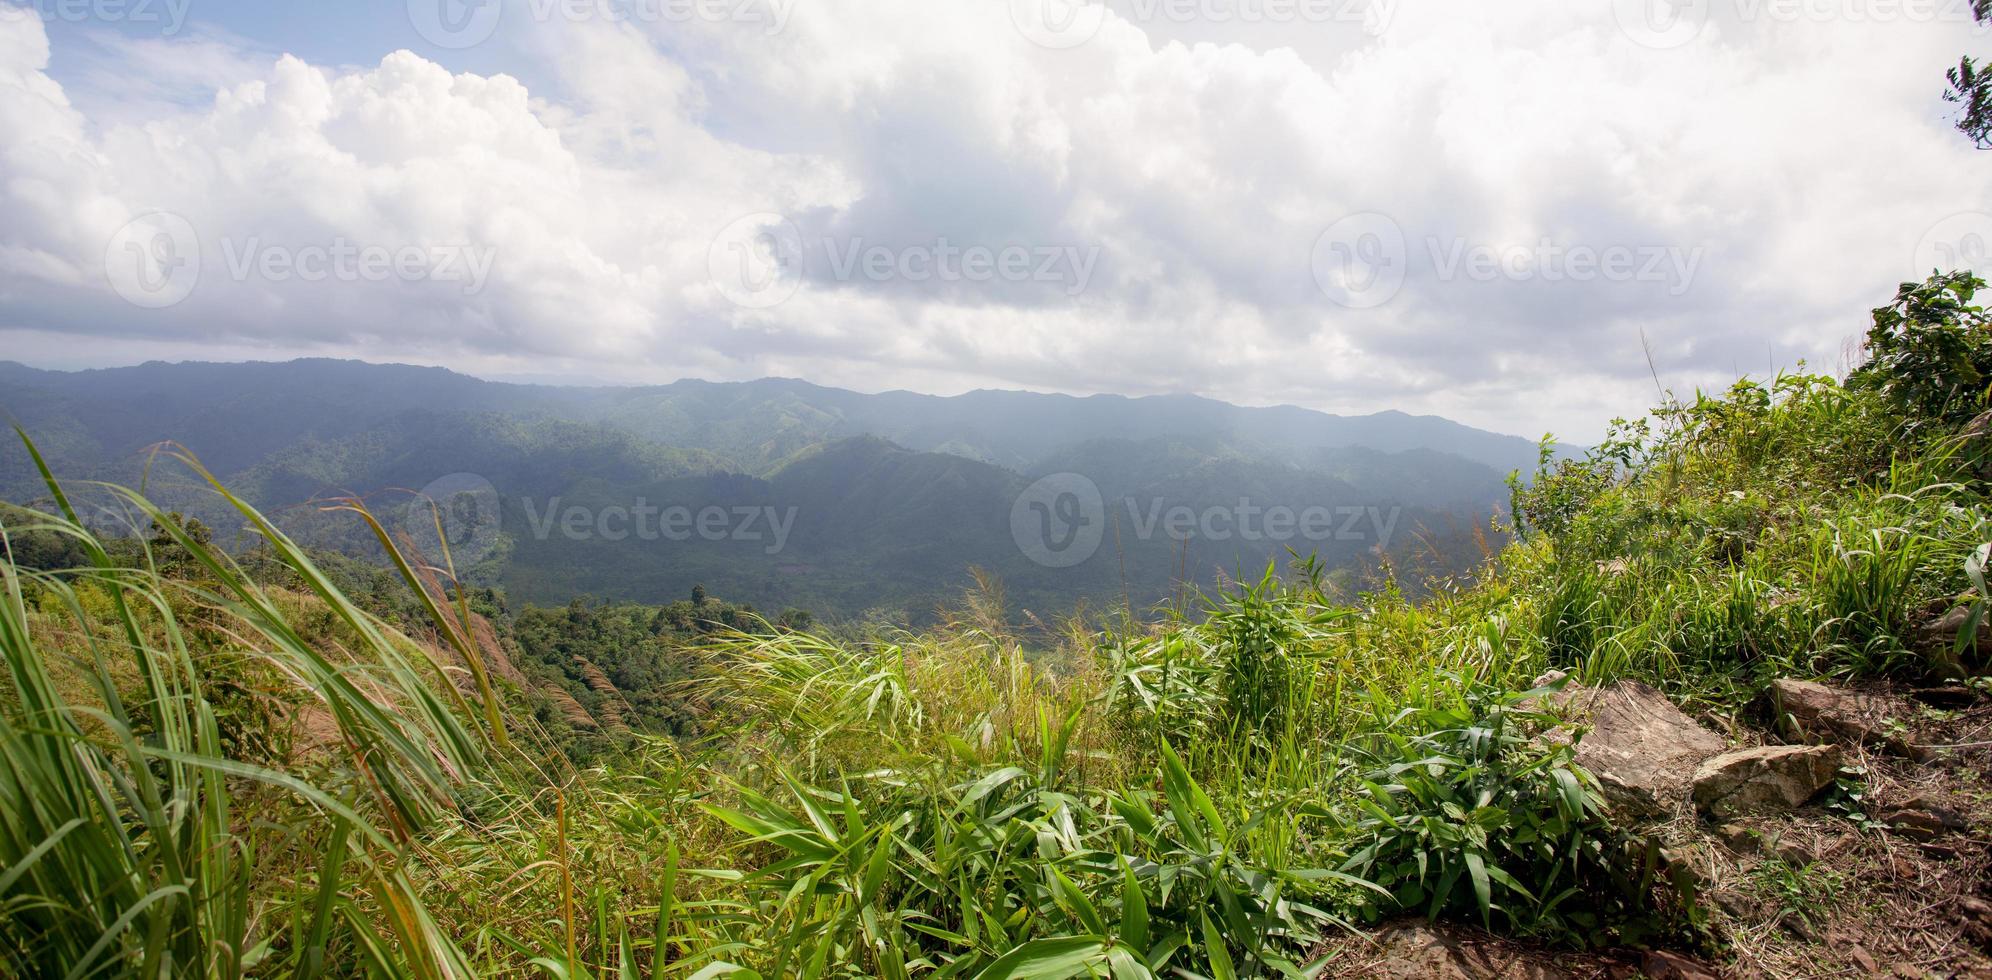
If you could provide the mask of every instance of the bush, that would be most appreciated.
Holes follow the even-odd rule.
[[[1987,408],[1992,382],[1992,318],[1970,301],[1987,283],[1967,271],[1935,275],[1923,283],[1902,283],[1893,304],[1873,310],[1873,325],[1866,337],[1869,360],[1849,377],[1849,386],[1878,390],[1904,415],[1911,432],[1933,426],[1945,433]]]
[[[1339,869],[1378,884],[1390,893],[1387,902],[1365,904],[1355,911],[1370,920],[1399,911],[1476,917],[1489,928],[1500,926],[1575,944],[1597,944],[1633,938],[1652,909],[1653,879],[1649,865],[1609,823],[1596,779],[1575,765],[1572,744],[1536,736],[1557,720],[1531,704],[1548,691],[1517,692],[1445,675],[1405,700],[1428,706],[1406,709],[1391,729],[1378,733],[1364,749],[1358,812],[1349,823],[1351,857]]]

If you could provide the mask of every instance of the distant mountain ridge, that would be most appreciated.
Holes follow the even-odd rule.
[[[159,499],[222,523],[231,519],[183,475],[144,469],[144,449],[168,439],[185,446],[254,504],[276,511],[296,536],[359,553],[372,547],[347,516],[324,514],[307,502],[352,492],[387,507],[448,473],[476,473],[502,500],[503,536],[474,573],[529,601],[558,602],[578,593],[667,602],[698,584],[771,610],[795,604],[832,616],[884,609],[921,611],[966,584],[970,565],[995,572],[1033,609],[1091,601],[1145,601],[1169,594],[1178,575],[1204,582],[1295,553],[1317,553],[1329,567],[1353,569],[1418,541],[1456,547],[1505,500],[1504,472],[1534,466],[1535,444],[1438,419],[1390,412],[1347,418],[1296,408],[1244,408],[1191,396],[1083,397],[986,390],[948,397],[892,392],[871,395],[780,379],[735,383],[692,381],[636,388],[585,388],[487,382],[439,368],[303,359],[286,362],[156,364],[62,373],[0,361],[0,409],[31,434],[60,476],[133,484],[143,477]],[[569,531],[557,521],[578,508],[584,518],[635,506],[793,515],[776,552],[762,539],[621,537]],[[1099,494],[1084,519],[1112,525],[1084,562],[1055,568],[1021,546],[1027,497],[1040,480],[1077,474]],[[0,446],[0,498],[26,502],[44,494],[24,451]],[[1284,520],[1311,513],[1313,532],[1236,530],[1269,509]]]
[[[350,412],[372,418],[411,408],[539,414],[600,422],[665,445],[710,450],[745,468],[770,468],[806,446],[849,436],[876,435],[913,449],[965,455],[1012,468],[1028,468],[1051,452],[1092,439],[1226,436],[1296,455],[1323,448],[1418,449],[1449,453],[1504,472],[1533,467],[1538,449],[1529,439],[1479,430],[1444,418],[1386,411],[1364,416],[1340,416],[1292,406],[1242,407],[1193,395],[1079,396],[998,390],[939,396],[900,391],[865,394],[787,378],[727,383],[693,380],[638,387],[566,387],[485,381],[442,368],[323,359],[301,359],[285,362],[151,362],[133,367],[58,373],[0,360],[0,407],[20,412],[21,389],[36,389],[74,398],[148,403],[141,419],[126,412],[132,442],[147,421],[152,441],[171,437],[178,412],[255,408],[263,399],[338,398]],[[219,402],[217,390],[237,393],[232,405]]]

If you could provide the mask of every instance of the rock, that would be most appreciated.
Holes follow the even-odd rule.
[[[1957,604],[1928,619],[1914,630],[1916,645],[1929,656],[1934,667],[1940,672],[1960,676],[1969,675],[1992,660],[1992,614],[1979,617],[1978,627],[1970,642],[1966,643],[1961,662],[1957,644],[1973,614],[1973,603]]]
[[[1901,734],[1902,726],[1896,719],[1904,713],[1903,707],[1889,699],[1804,680],[1780,679],[1773,682],[1769,690],[1779,730],[1788,737],[1808,741],[1840,741],[1855,745],[1867,744],[1883,747],[1896,754],[1911,758],[1920,758],[1925,754]]]
[[[1846,948],[1847,956],[1864,975],[1874,976],[1880,974],[1879,965],[1872,955],[1862,945],[1854,944]]]
[[[1897,833],[1914,840],[1929,841],[1945,834],[1966,830],[1970,823],[1958,812],[1938,805],[1922,797],[1912,797],[1899,803],[1878,808],[1874,816]]]
[[[1953,710],[1968,708],[1976,701],[1977,696],[1971,689],[1955,685],[1920,688],[1910,691],[1910,697],[1921,703],[1940,709]]]
[[[1711,900],[1720,908],[1736,919],[1753,923],[1764,915],[1764,907],[1756,896],[1734,889],[1725,889],[1711,893]]]
[[[1774,854],[1788,865],[1803,867],[1817,863],[1819,857],[1811,848],[1801,843],[1780,841],[1775,848]]]
[[[1992,411],[1987,411],[1972,419],[1960,430],[1961,446],[1966,459],[1977,461],[1977,474],[1981,480],[1992,481]]]
[[[1531,685],[1533,689],[1545,688],[1565,681],[1569,675],[1565,671],[1552,669],[1535,678]]]
[[[1387,980],[1570,980],[1572,975],[1543,956],[1512,948],[1491,939],[1477,939],[1459,935],[1455,931],[1416,920],[1388,926],[1372,936],[1376,946],[1358,956],[1366,961],[1356,975]]]
[[[1734,852],[1740,854],[1754,854],[1762,849],[1765,837],[1761,830],[1739,822],[1734,822],[1721,825],[1716,830],[1717,836]]]
[[[1717,980],[1717,974],[1697,961],[1678,954],[1662,951],[1648,951],[1642,959],[1641,968],[1643,974],[1651,980]]]
[[[1636,681],[1620,681],[1601,688],[1576,688],[1563,691],[1554,700],[1568,711],[1573,720],[1593,726],[1577,741],[1576,762],[1597,776],[1610,804],[1621,816],[1633,818],[1664,817],[1677,810],[1686,798],[1688,788],[1698,763],[1725,748],[1725,739],[1706,729],[1678,709],[1663,693]]]
[[[1992,906],[1982,900],[1972,896],[1963,896],[1956,902],[1954,912],[1966,936],[1975,944],[1983,948],[1992,947]]]
[[[1697,806],[1714,818],[1725,819],[1742,815],[1781,812],[1801,805],[1833,782],[1842,761],[1842,750],[1836,745],[1812,745],[1804,746],[1762,746],[1726,752],[1704,761],[1692,776],[1692,797]]]

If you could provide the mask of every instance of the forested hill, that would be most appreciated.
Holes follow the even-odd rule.
[[[1192,396],[1075,396],[983,390],[945,398],[902,391],[866,394],[781,378],[725,384],[693,380],[643,387],[569,387],[488,382],[439,368],[302,358],[283,363],[150,363],[133,367],[73,372],[44,371],[0,360],[0,407],[39,431],[70,429],[99,453],[129,452],[162,439],[229,444],[198,447],[204,457],[227,469],[308,436],[327,438],[365,430],[376,420],[409,410],[488,412],[597,422],[665,445],[708,450],[744,470],[769,470],[808,446],[855,435],[878,435],[913,450],[948,452],[1022,470],[1074,444],[1102,438],[1215,437],[1262,448],[1301,464],[1320,449],[1357,447],[1394,452],[1419,448],[1452,454],[1504,472],[1535,466],[1536,443],[1438,418],[1386,411],[1364,416],[1339,416],[1290,406],[1249,408]]]
[[[482,537],[453,544],[472,576],[526,601],[563,602],[577,593],[646,602],[670,601],[700,583],[764,608],[803,607],[831,617],[877,612],[918,617],[969,582],[972,567],[997,573],[1022,608],[1050,613],[1084,603],[1146,603],[1174,593],[1181,579],[1207,585],[1298,551],[1352,573],[1388,554],[1442,571],[1478,560],[1488,543],[1477,534],[1506,499],[1505,473],[1535,467],[1535,444],[1438,419],[1391,413],[1346,418],[1295,408],[1243,408],[1195,397],[1080,397],[988,391],[944,398],[900,392],[869,395],[784,380],[605,389],[492,383],[437,368],[306,359],[286,363],[168,364],[60,373],[0,362],[0,409],[30,434],[58,472],[131,484],[148,477],[147,448],[171,439],[309,544],[366,554],[373,544],[346,522],[325,519],[310,502],[352,493],[393,511],[420,490],[458,492],[460,475],[491,491],[496,517]],[[150,491],[214,523],[226,543],[230,518],[172,468],[152,469]],[[0,448],[0,499],[32,503],[43,491],[26,453]],[[1071,530],[1080,549],[1046,553],[1032,539],[1064,547]]]

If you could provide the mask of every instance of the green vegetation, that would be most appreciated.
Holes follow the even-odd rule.
[[[930,630],[766,624],[706,595],[670,607],[576,604],[509,613],[495,592],[428,581],[379,533],[403,584],[367,605],[250,506],[210,486],[261,538],[237,559],[134,493],[118,492],[158,533],[111,540],[62,515],[5,514],[0,619],[7,689],[0,701],[0,954],[17,975],[764,977],[1275,976],[1315,969],[1335,932],[1399,914],[1447,916],[1560,945],[1710,944],[1692,895],[1663,874],[1655,845],[1614,823],[1594,778],[1579,767],[1537,676],[1558,668],[1582,684],[1638,676],[1706,714],[1737,716],[1775,676],[1947,676],[1983,672],[1978,647],[1927,632],[1930,618],[1986,602],[1984,446],[1963,434],[1987,405],[1983,366],[1992,341],[1968,277],[1939,277],[1877,311],[1870,360],[1847,381],[1798,373],[1665,405],[1581,459],[1555,459],[1514,492],[1517,539],[1467,578],[1353,593],[1313,560],[1157,614],[1017,627],[987,582]],[[514,654],[575,697],[622,698],[635,732],[592,753],[576,753],[499,660]],[[1833,899],[1830,873],[1765,865],[1760,890],[1793,908]],[[608,691],[566,669],[580,658],[607,676]]]
[[[385,562],[376,538],[344,512],[321,512],[316,501],[362,495],[393,531],[415,492],[458,473],[487,480],[496,498],[487,541],[456,564],[465,582],[502,590],[512,603],[563,606],[577,594],[655,606],[683,598],[694,585],[765,609],[806,608],[827,619],[925,621],[972,582],[971,565],[1001,577],[1017,615],[1055,616],[1080,606],[1149,605],[1194,584],[1251,573],[1295,546],[1351,576],[1372,567],[1380,543],[1401,566],[1481,557],[1471,540],[1503,500],[1501,474],[1535,453],[1526,440],[1393,413],[1349,419],[1296,409],[1246,409],[1193,398],[1072,398],[1016,392],[980,392],[949,399],[900,393],[864,395],[787,381],[597,389],[494,384],[436,369],[311,360],[277,364],[161,364],[68,374],[0,363],[0,412],[21,422],[63,477],[140,486],[157,505],[202,519],[231,552],[254,549],[258,537],[197,478],[148,462],[164,440],[187,449],[303,547]],[[1062,471],[1083,474],[1101,489],[1101,540],[1089,559],[1071,567],[1043,568],[1021,550],[1011,508],[1037,478]],[[1232,529],[1169,531],[1163,514],[1235,507],[1243,500],[1256,510],[1322,508],[1326,518],[1304,538],[1296,526],[1260,541]],[[25,454],[0,445],[0,500],[36,501],[46,490]],[[710,510],[723,517],[715,534],[689,519]],[[660,511],[679,508],[685,516],[667,538]],[[1356,523],[1336,508],[1376,508]]]

